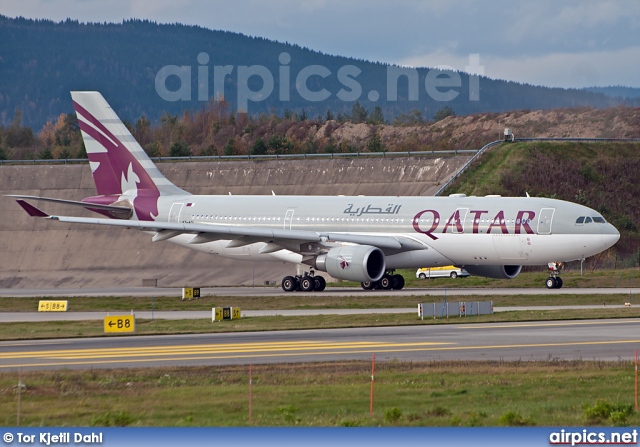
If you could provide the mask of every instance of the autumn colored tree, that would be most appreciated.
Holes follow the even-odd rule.
[[[142,115],[136,122],[134,130],[134,135],[139,144],[143,147],[151,142],[151,124],[145,115]]]
[[[54,146],[56,138],[55,135],[55,125],[49,120],[43,127],[38,134],[38,138],[40,145],[47,147]]]

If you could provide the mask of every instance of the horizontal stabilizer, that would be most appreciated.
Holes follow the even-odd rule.
[[[95,204],[87,202],[75,201],[62,199],[22,195],[6,195],[6,197],[10,197],[18,199],[22,199],[44,201],[68,205],[84,207],[85,209],[110,211],[120,213],[127,213],[130,215],[132,212],[132,208],[124,206],[108,205]]]
[[[28,203],[23,200],[17,200],[17,202],[30,216],[35,217],[49,217],[49,215],[32,205]]]

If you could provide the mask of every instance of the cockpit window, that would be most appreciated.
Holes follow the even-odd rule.
[[[593,222],[598,223],[606,223],[605,219],[603,217],[599,216],[595,216],[591,217],[587,216],[581,216],[576,219],[576,223],[574,224],[579,225],[588,224]]]

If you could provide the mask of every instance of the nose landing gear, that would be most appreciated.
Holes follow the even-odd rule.
[[[564,264],[556,262],[548,263],[549,271],[550,276],[546,280],[545,284],[548,289],[558,289],[562,287],[563,283],[562,279],[558,276],[563,265]]]

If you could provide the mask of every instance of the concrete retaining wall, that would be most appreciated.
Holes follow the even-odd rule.
[[[176,246],[168,242],[152,243],[150,236],[134,230],[96,228],[91,226],[63,224],[29,217],[11,198],[1,197],[0,205],[0,288],[99,287],[122,286],[142,286],[142,279],[157,279],[158,286],[206,285],[261,285],[266,281],[279,281],[284,275],[294,273],[296,269],[286,264],[233,261],[206,255]],[[471,157],[465,156],[445,158],[399,158],[308,160],[279,160],[257,161],[160,163],[158,167],[171,182],[195,194],[247,194],[268,195],[273,191],[279,195],[431,195]],[[96,194],[90,170],[87,165],[24,165],[0,166],[0,193],[32,195],[78,200]],[[51,214],[97,216],[80,208],[42,202],[37,205]]]

